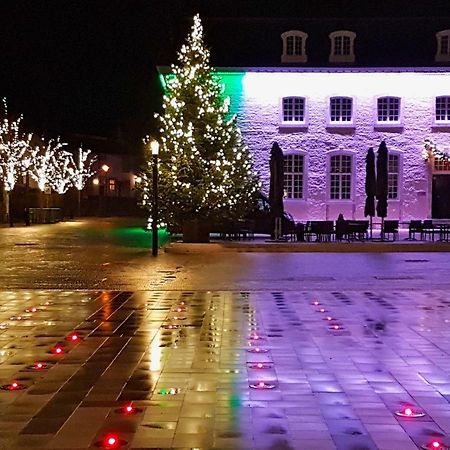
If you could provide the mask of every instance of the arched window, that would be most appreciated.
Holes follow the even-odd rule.
[[[354,32],[343,30],[339,30],[341,31],[336,31],[329,34],[329,37],[331,41],[331,47],[330,51],[329,62],[346,63],[350,63],[355,61],[354,46],[354,42],[356,35]]]
[[[438,96],[435,100],[435,124],[443,124],[450,125],[450,96]]]
[[[304,180],[305,158],[303,154],[293,153],[284,155],[284,185],[285,197],[289,199],[304,199]]]
[[[379,97],[377,100],[377,124],[400,124],[401,120],[401,99],[397,97],[390,97],[386,96],[384,97]]]
[[[352,196],[353,174],[353,156],[349,154],[339,153],[330,156],[329,173],[329,188],[330,200],[351,200]]]
[[[281,125],[306,125],[306,101],[304,97],[289,96],[291,97],[283,97],[281,107]]]
[[[307,56],[305,50],[306,41],[308,34],[301,31],[296,30],[292,30],[286,32],[281,35],[283,42],[283,51],[281,59],[281,62],[285,63],[296,62],[307,62]]]
[[[338,125],[353,125],[353,99],[350,97],[330,97],[329,120],[329,126]]]
[[[398,200],[399,198],[400,181],[401,167],[401,157],[400,153],[390,151],[388,155],[388,200]]]
[[[435,62],[450,62],[450,30],[446,29],[436,33],[437,45],[437,49],[435,57]]]

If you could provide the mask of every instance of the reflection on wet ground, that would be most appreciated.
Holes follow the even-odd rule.
[[[149,449],[154,448],[340,450],[364,449],[401,450],[431,448],[434,440],[443,448],[450,445],[450,301],[445,291],[343,290],[201,291],[197,290],[115,291],[6,290],[0,292],[0,449],[71,449],[102,448]],[[422,417],[405,414],[408,408]]]

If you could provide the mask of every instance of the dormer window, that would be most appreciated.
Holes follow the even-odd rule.
[[[301,31],[296,30],[292,30],[286,32],[281,35],[283,42],[283,52],[281,60],[283,63],[298,62],[307,62],[307,57],[305,51],[306,40],[309,35]]]
[[[329,37],[331,41],[331,47],[329,59],[329,62],[344,63],[350,63],[355,61],[354,48],[354,40],[356,36],[354,32],[342,30],[340,31],[336,31],[329,34]]]
[[[435,57],[435,62],[450,62],[450,30],[444,30],[436,33],[437,45],[437,51]]]

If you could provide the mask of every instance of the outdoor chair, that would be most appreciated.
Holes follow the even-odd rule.
[[[306,228],[305,224],[298,222],[300,223],[296,223],[296,240],[299,242],[304,242],[305,240],[305,232]]]
[[[369,221],[363,220],[350,220],[346,222],[348,240],[360,240],[358,241],[366,240],[368,237]]]
[[[398,235],[399,221],[397,220],[385,220],[383,224],[382,235],[383,239],[384,239],[386,235],[392,235],[392,240],[394,241],[398,239]]]
[[[296,240],[297,234],[297,228],[295,222],[284,223],[284,227],[282,227],[283,236],[286,236],[289,240],[294,241]]]
[[[239,223],[239,237],[245,240],[246,239],[250,239],[250,240],[254,239],[255,225],[255,221],[250,219],[244,219],[246,220],[241,220],[237,223]]]
[[[431,237],[432,241],[434,241],[434,238],[435,232],[439,231],[438,230],[434,225],[432,221],[433,220],[424,220],[423,223],[422,229],[422,233],[423,239],[427,240],[427,236]]]
[[[235,221],[225,221],[218,227],[219,235],[220,239],[229,240],[234,240],[239,239],[239,234],[240,228],[239,224]]]
[[[409,224],[408,229],[409,233],[408,240],[416,240],[416,236],[415,238],[416,233],[420,233],[420,237],[421,241],[423,238],[423,225],[421,220],[411,220]]]
[[[304,228],[304,237],[305,241],[309,242],[312,240],[312,236],[313,234],[311,228],[311,221],[307,221]]]
[[[311,221],[311,233],[316,235],[316,242],[330,242],[333,234],[334,234],[334,225],[333,221]]]
[[[336,241],[349,240],[349,228],[348,221],[344,220],[337,220],[335,224],[335,237]]]

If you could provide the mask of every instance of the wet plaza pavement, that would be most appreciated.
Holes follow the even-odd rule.
[[[0,278],[0,449],[87,449],[116,448],[128,449],[179,448],[217,449],[372,450],[446,449],[450,444],[450,336],[449,257],[445,254],[246,254],[180,255],[162,254],[155,260],[128,235],[127,240],[113,239],[115,224],[73,224],[15,229],[0,229],[0,245],[3,269]],[[133,406],[129,414],[124,407]]]

